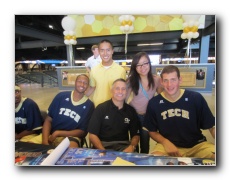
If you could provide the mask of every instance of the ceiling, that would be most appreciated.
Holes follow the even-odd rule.
[[[64,43],[63,29],[60,23],[65,15],[15,15],[15,61],[24,60],[47,59],[67,59],[66,45]],[[116,60],[132,58],[133,55],[140,51],[145,51],[150,54],[160,54],[164,58],[184,57],[187,45],[187,41],[180,38],[182,31],[170,31],[143,33],[128,34],[127,53],[126,55],[124,46],[125,42],[125,34],[119,35],[102,36],[81,38],[77,38],[77,45],[74,46],[74,59],[85,60],[92,55],[91,46],[98,43],[103,39],[109,39],[114,45],[114,51],[113,59]],[[215,56],[215,26],[216,20],[215,15],[206,15],[205,20],[205,28],[199,31],[200,36],[196,39],[192,39],[191,53],[192,57],[199,57],[199,44],[202,36],[210,35],[209,56]],[[152,46],[136,46],[140,43],[161,43],[164,45]],[[81,47],[84,46],[86,50],[76,50],[76,47]],[[49,23],[53,25],[53,30],[48,27]],[[48,48],[45,51],[44,48]]]

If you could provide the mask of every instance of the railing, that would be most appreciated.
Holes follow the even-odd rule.
[[[29,84],[41,84],[41,87],[48,86],[57,87],[58,85],[58,81],[56,76],[55,78],[55,73],[52,73],[52,75],[50,75],[46,72],[47,73],[39,72],[29,72],[25,74],[16,74],[15,77],[15,83],[18,84],[24,84],[22,83]]]

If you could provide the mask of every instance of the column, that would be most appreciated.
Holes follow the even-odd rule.
[[[74,61],[73,50],[72,45],[66,45],[67,53],[68,66],[73,66],[74,65]]]
[[[206,35],[208,36],[202,36],[201,39],[199,47],[200,47],[200,55],[198,64],[199,63],[208,63],[209,47],[210,39],[210,35]]]

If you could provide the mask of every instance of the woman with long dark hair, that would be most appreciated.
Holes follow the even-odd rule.
[[[128,90],[127,103],[134,107],[136,111],[138,114],[141,125],[142,126],[143,125],[144,117],[146,112],[148,101],[154,96],[156,92],[158,93],[162,92],[163,89],[160,83],[160,77],[157,76],[152,74],[150,58],[146,52],[139,52],[134,56],[132,61],[130,71],[127,80]],[[140,141],[140,152],[143,153],[149,153],[149,140],[150,140],[148,132],[142,129],[141,128]]]

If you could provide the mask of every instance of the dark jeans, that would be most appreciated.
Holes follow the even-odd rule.
[[[149,149],[150,145],[149,146],[150,137],[148,131],[142,129],[144,120],[144,116],[146,115],[142,115],[138,114],[139,119],[141,123],[140,138],[140,153],[147,153],[147,154],[149,153]]]

